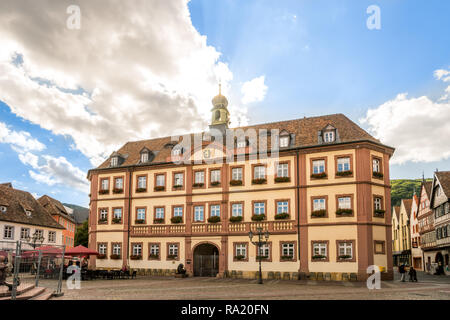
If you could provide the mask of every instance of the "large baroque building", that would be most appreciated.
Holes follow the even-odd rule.
[[[211,129],[232,132],[266,129],[270,131],[255,141],[239,134],[232,145],[221,143],[207,132],[199,145],[193,148],[181,148],[179,142],[167,137],[127,143],[96,169],[89,170],[88,177],[91,185],[89,229],[89,247],[100,252],[100,257],[91,257],[91,264],[101,269],[118,269],[125,265],[148,273],[172,273],[182,262],[191,276],[225,276],[232,275],[253,278],[258,270],[258,259],[262,258],[263,278],[279,275],[291,278],[306,276],[339,280],[351,277],[361,280],[367,279],[367,266],[376,265],[382,267],[382,278],[393,279],[389,161],[395,149],[381,143],[342,114],[315,117],[257,125],[228,130],[229,117],[227,99],[219,93],[213,100]],[[249,231],[256,232],[258,227],[270,234],[267,243],[258,250],[249,238]],[[279,145],[279,157],[273,157],[272,144]],[[271,134],[271,130],[278,130],[279,134]],[[261,148],[269,152],[260,154]],[[234,159],[230,164],[225,159]]]

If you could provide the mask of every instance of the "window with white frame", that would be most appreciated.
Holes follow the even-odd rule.
[[[156,175],[156,186],[165,186],[165,175],[161,174],[160,175]]]
[[[44,231],[40,229],[36,229],[35,232],[36,237],[39,238],[44,238]]]
[[[313,211],[324,210],[326,209],[326,199],[324,198],[318,198],[313,200]]]
[[[164,217],[164,209],[166,208],[162,207],[160,207],[155,209],[155,218],[158,219],[163,219]]]
[[[337,171],[340,172],[350,171],[350,158],[348,157],[344,157],[342,158],[338,158],[337,161]]]
[[[116,178],[115,181],[115,188],[118,189],[123,189],[123,178]]]
[[[178,244],[171,244],[169,245],[168,254],[172,256],[176,256],[177,258],[178,254]]]
[[[235,249],[235,256],[241,256],[245,258],[247,257],[247,248],[246,244],[236,244]]]
[[[325,132],[324,133],[324,141],[327,142],[333,142],[335,139],[334,131],[327,131]]]
[[[118,166],[118,157],[112,157],[111,160],[111,166],[113,167]]]
[[[282,256],[294,257],[294,244],[292,243],[283,243],[282,246]]]
[[[220,218],[220,205],[211,205],[211,216],[219,216]]]
[[[203,221],[204,219],[204,206],[195,206],[194,209],[194,221]]]
[[[325,160],[321,159],[322,160],[315,160],[311,163],[313,163],[313,174],[319,174],[325,172]]]
[[[351,197],[339,197],[338,200],[338,208],[341,209],[351,209]]]
[[[372,165],[373,172],[377,172],[379,173],[381,168],[380,167],[380,161],[379,159],[375,159],[375,157],[372,161],[373,163],[373,167]]]
[[[277,214],[288,213],[289,213],[289,204],[287,200],[283,200],[285,201],[277,201]]]
[[[240,168],[233,168],[232,171],[232,180],[235,180],[242,181],[242,168],[238,167]]]
[[[174,186],[182,186],[183,184],[183,173],[178,173],[174,174]]]
[[[140,256],[142,255],[142,245],[140,244],[134,244],[133,247],[133,255]]]
[[[147,185],[147,177],[145,176],[142,176],[138,177],[138,188],[142,189],[146,189]]]
[[[4,226],[4,232],[3,237],[4,239],[13,240],[14,238],[14,227],[12,226]]]
[[[288,147],[289,145],[289,136],[281,136],[280,139],[280,147]]]
[[[21,228],[21,237],[20,235],[21,240],[25,240],[29,238],[30,238],[30,229],[28,228]]]
[[[137,211],[137,219],[140,220],[145,220],[146,218],[146,208],[138,208]]]
[[[254,179],[265,179],[265,166],[255,166],[254,169]]]
[[[264,244],[258,247],[258,255],[262,257],[270,258],[270,245],[268,244]]]
[[[375,197],[374,200],[374,209],[377,210],[382,210],[382,199],[378,197]]]
[[[195,183],[204,183],[205,179],[204,181],[204,171],[198,171],[196,172],[195,173]]]
[[[114,244],[113,247],[113,254],[118,255],[122,254],[121,253],[121,245],[119,244]]]
[[[183,215],[183,207],[179,206],[180,207],[174,207],[174,217],[179,217],[177,216],[182,217]]]
[[[280,163],[282,164],[277,164],[277,176],[280,177],[287,177],[289,176],[289,172],[288,163]]]
[[[265,214],[265,202],[255,202],[254,205],[254,215],[260,215]]]
[[[313,255],[316,256],[327,256],[327,243],[313,243]]]
[[[150,255],[157,256],[159,256],[159,245],[157,244],[152,244],[150,247]]]
[[[145,163],[148,162],[149,158],[149,156],[148,152],[145,152],[141,153],[141,163]]]
[[[243,212],[243,207],[242,203],[235,203],[233,204],[232,205],[232,216],[242,216]]]
[[[212,170],[211,173],[211,182],[220,182],[221,178],[220,180],[221,171],[219,170]]]
[[[104,190],[108,190],[109,188],[109,180],[107,179],[102,179],[101,182],[101,189]]]
[[[178,156],[182,154],[182,148],[175,148],[173,149],[172,150],[172,155],[174,156]]]
[[[100,210],[100,220],[107,220],[108,216],[108,209],[104,209],[106,208]]]
[[[54,231],[49,231],[48,234],[48,242],[52,243],[56,242],[56,232]]]
[[[99,244],[98,247],[98,252],[101,254],[106,254],[107,250],[107,248],[106,244]]]
[[[237,143],[237,148],[245,148],[246,146],[246,141],[244,140],[239,140]]]
[[[339,252],[339,256],[349,256],[351,259],[353,256],[353,243],[351,242],[339,242],[338,250]]]
[[[122,219],[122,208],[115,208],[113,212],[113,217],[116,219]]]

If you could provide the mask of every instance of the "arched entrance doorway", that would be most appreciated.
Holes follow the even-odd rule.
[[[194,272],[194,276],[209,277],[214,277],[217,275],[219,268],[219,252],[218,248],[214,245],[209,243],[204,243],[198,245],[194,250],[193,257],[194,255],[194,266],[193,264]]]
[[[436,274],[438,275],[445,274],[444,269],[444,260],[443,256],[441,252],[438,252],[436,255],[435,262],[437,263]]]

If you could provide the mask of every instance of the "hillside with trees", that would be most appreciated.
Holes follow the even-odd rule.
[[[422,179],[395,179],[391,181],[391,206],[399,206],[402,199],[410,199],[413,195],[415,190],[417,196],[419,195],[421,183],[422,183]],[[432,181],[432,179],[425,179],[428,181]]]

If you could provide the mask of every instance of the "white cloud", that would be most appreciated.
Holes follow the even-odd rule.
[[[20,160],[24,165],[28,165],[35,169],[39,168],[38,161],[39,161],[39,157],[31,153],[27,152],[26,153],[22,153],[18,155],[18,156]]]
[[[254,102],[259,102],[265,99],[268,87],[265,84],[265,75],[258,77],[246,82],[242,85],[241,92],[243,94],[242,101],[243,104],[248,104]]]
[[[137,0],[130,1],[114,0],[79,1],[82,21],[80,30],[70,30],[66,28],[66,2],[46,0],[37,1],[19,0],[2,0],[0,5],[0,100],[9,105],[13,113],[59,135],[69,136],[73,138],[75,146],[96,165],[127,141],[194,131],[205,128],[210,118],[211,98],[217,93],[217,82],[221,78],[225,93],[233,76],[227,65],[219,61],[220,53],[206,43],[206,37],[199,34],[192,24],[186,0],[159,1]],[[23,56],[23,64],[13,64],[12,60],[18,53]],[[75,90],[81,88],[84,94],[60,88]]]
[[[0,143],[10,144],[14,149],[19,152],[36,151],[41,151],[47,147],[36,139],[31,137],[30,133],[25,131],[16,131],[9,129],[5,123],[0,122]]]
[[[87,193],[89,188],[89,185],[84,172],[70,163],[65,157],[55,157],[44,155],[41,159],[45,161],[44,165],[32,167],[37,171],[29,170],[30,177],[38,182],[53,186],[58,184],[73,188],[82,192]]]
[[[434,76],[439,80],[441,80],[445,82],[450,82],[450,72],[449,70],[439,69],[434,72]]]
[[[450,105],[449,101],[433,101],[428,97],[424,96],[416,98],[408,98],[407,94],[400,94],[394,99],[386,102],[374,109],[369,109],[365,118],[360,120],[361,123],[367,124],[370,132],[384,143],[396,148],[396,150],[392,159],[392,163],[401,164],[408,161],[417,162],[427,162],[438,161],[450,158],[450,145],[449,141],[450,133]]]

